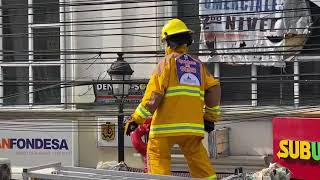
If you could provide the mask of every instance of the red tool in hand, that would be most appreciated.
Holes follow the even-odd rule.
[[[148,136],[150,130],[151,118],[148,118],[145,122],[145,123],[141,125],[133,131],[130,133],[131,141],[131,142],[133,146],[137,151],[139,153],[144,157],[145,169],[145,173],[147,170],[146,156],[147,150],[147,143],[142,140],[143,135],[144,136]]]

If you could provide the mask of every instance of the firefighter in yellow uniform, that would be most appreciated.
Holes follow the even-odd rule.
[[[216,179],[216,174],[212,166],[206,150],[202,144],[202,140],[206,131],[212,131],[211,125],[217,120],[220,114],[220,99],[221,93],[219,81],[213,78],[208,72],[204,64],[187,54],[188,47],[192,42],[192,35],[185,23],[178,19],[172,19],[163,27],[161,38],[166,47],[165,54],[165,58],[159,62],[149,81],[142,101],[133,114],[125,126],[125,132],[128,136],[136,127],[144,122],[146,118],[152,116],[152,120],[151,124],[147,149],[147,154],[148,172],[152,174],[170,175],[170,171],[171,149],[174,144],[178,144],[187,160],[191,176],[195,178],[201,178]]]

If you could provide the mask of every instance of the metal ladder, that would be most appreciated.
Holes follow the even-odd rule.
[[[29,168],[23,169],[22,175],[24,180],[31,180],[31,178],[36,178],[48,180],[117,180],[121,179],[132,180],[196,180],[195,178],[191,178],[172,176],[149,175],[149,174],[129,172],[125,171],[121,171],[105,170],[89,168],[75,167],[64,166],[60,163],[55,163]]]
[[[117,180],[121,179],[132,180],[197,180],[197,178],[191,178],[175,176],[150,175],[150,174],[121,171],[107,170],[88,168],[78,167],[64,166],[60,163],[53,163],[51,164],[43,165],[24,169],[22,174],[23,180],[32,180],[32,178],[35,178],[43,180]],[[222,179],[225,180],[229,180],[233,179],[242,180],[241,176],[242,172],[237,175],[233,175],[229,177]]]

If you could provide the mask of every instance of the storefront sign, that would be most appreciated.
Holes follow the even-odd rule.
[[[17,149],[21,150],[22,149],[46,149],[65,150],[69,150],[68,145],[66,141],[66,139],[53,139],[47,138],[49,139],[35,138],[2,138],[0,142],[0,149],[13,149],[11,150]]]
[[[112,86],[109,84],[96,84],[92,86],[94,87],[95,100],[95,103],[101,105],[114,105],[116,104],[116,100],[113,95],[112,90]],[[128,97],[124,99],[125,103],[128,104],[139,104],[143,96],[146,86],[145,84],[132,84],[130,88]]]
[[[73,142],[77,129],[74,129],[73,123],[66,120],[50,119],[39,119],[35,120],[31,119],[12,119],[10,120],[1,120],[3,123],[0,133],[0,156],[9,159],[11,162],[12,166],[28,167],[42,164],[46,164],[54,162],[60,162],[64,165],[72,166],[75,162],[74,158],[77,156],[74,153]]]
[[[200,48],[205,52],[213,53],[212,55],[201,59],[204,61],[213,61],[239,63],[250,63],[274,66],[284,66],[284,59],[290,60],[292,56],[274,55],[274,52],[291,50],[291,55],[293,50],[297,51],[301,49],[305,43],[311,23],[309,5],[306,0],[234,0],[230,1],[220,0],[199,0],[199,13],[201,17],[201,23]],[[272,52],[273,55],[248,55],[250,53],[265,52]],[[299,9],[299,11],[290,11],[290,9]],[[234,53],[230,55],[227,54]]]
[[[303,179],[308,180],[315,180],[319,179],[320,165],[320,135],[319,137],[320,129],[320,118],[299,118],[279,117],[273,119],[273,146],[274,162],[277,162],[286,167],[292,172],[293,178]]]
[[[312,160],[319,161],[320,159],[320,142],[299,141],[287,140],[281,140],[279,144],[280,150],[277,154],[278,158],[281,159],[293,159],[308,160]]]

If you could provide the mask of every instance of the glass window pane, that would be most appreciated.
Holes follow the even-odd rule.
[[[307,82],[301,82],[300,85],[300,104],[303,105],[319,105],[320,101],[320,82],[312,82],[305,81]],[[320,70],[320,62],[302,62],[304,63],[299,63],[300,75],[300,80],[320,80],[320,74],[319,76]]]
[[[60,29],[58,28],[43,28],[39,29],[34,29],[34,54],[35,61],[59,61],[60,57]]]
[[[2,24],[3,30],[2,28],[3,38],[2,43],[4,52],[3,53],[3,60],[7,62],[10,61],[28,61],[28,16],[27,17],[28,12],[27,5],[29,0],[2,0]]]
[[[3,101],[4,105],[24,105],[28,104],[29,98],[29,92],[28,83],[26,82],[4,82],[3,85],[4,97]],[[28,81],[29,74],[28,73],[28,67],[3,67],[2,72],[3,70],[3,80],[6,81]]]
[[[222,96],[222,104],[225,105],[246,105],[251,104],[251,77],[250,79],[251,73],[251,66],[244,65],[242,66],[236,66],[225,64],[220,64],[220,73],[222,84],[221,82]]]
[[[34,92],[35,90],[34,97],[34,103],[37,104],[47,104],[45,105],[52,104],[60,104],[61,102],[61,93],[60,88],[61,90],[60,83],[58,82],[47,82],[50,81],[60,81],[60,66],[55,66],[45,67],[42,66],[38,67],[33,67],[33,72],[34,80],[37,81],[44,81],[40,83],[34,83]]]
[[[293,63],[287,63],[286,68],[270,67],[260,66],[259,65],[258,70],[258,105],[292,105],[294,104],[293,87]]]
[[[38,24],[57,23],[59,22],[59,0],[33,0],[34,21],[34,23]]]

